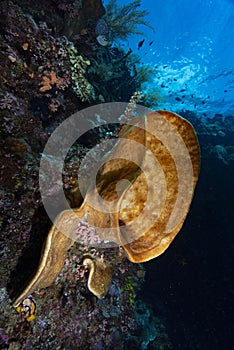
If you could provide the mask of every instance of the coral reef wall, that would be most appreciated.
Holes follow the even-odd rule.
[[[130,263],[116,248],[98,252],[93,248],[73,246],[67,255],[64,266],[54,284],[47,288],[36,291],[18,310],[12,306],[12,297],[24,287],[33,275],[40,260],[41,251],[51,223],[43,207],[39,189],[39,166],[45,144],[58,125],[72,114],[89,106],[106,102],[130,102],[134,104],[138,99],[148,107],[156,105],[161,96],[157,90],[143,97],[140,92],[142,84],[150,80],[155,71],[151,66],[142,65],[130,49],[126,52],[117,41],[135,32],[138,24],[148,25],[144,19],[145,11],[138,10],[139,0],[122,7],[117,6],[117,2],[112,0],[105,9],[101,0],[42,0],[38,2],[31,0],[0,1],[0,192],[0,349],[119,349],[171,349],[172,345],[162,321],[154,315],[150,307],[142,302],[139,296],[145,277],[145,271],[142,265]],[[211,120],[199,118],[193,113],[185,110],[180,113],[194,124],[200,141],[203,160],[211,159],[224,166],[232,164],[234,157],[233,135],[234,129],[233,117],[224,119],[218,115]],[[101,141],[115,134],[116,130],[107,127],[94,129],[83,137],[70,151],[66,160],[63,175],[64,188],[68,197],[77,185],[76,175],[79,164],[94,143],[100,142],[104,154],[105,149]],[[98,299],[87,289],[88,275],[82,261],[83,252],[101,258],[106,254],[114,264],[113,277],[108,294],[104,299]],[[57,187],[52,187],[48,196],[56,196]],[[121,25],[115,21],[121,17]]]
[[[118,46],[107,45],[107,38],[101,37],[110,30],[103,22],[98,22],[106,12],[101,0],[90,0],[10,1],[0,1],[0,154],[0,209],[1,213],[0,222],[1,233],[0,244],[0,349],[128,349],[132,346],[143,349],[153,342],[155,347],[164,344],[165,350],[170,343],[161,321],[154,316],[149,308],[136,297],[144,278],[144,268],[140,265],[134,265],[121,257],[121,262],[114,248],[109,253],[116,264],[109,292],[105,299],[99,300],[90,293],[87,287],[87,271],[82,264],[80,247],[75,247],[69,251],[64,267],[54,284],[50,287],[36,292],[32,297],[26,298],[21,306],[17,309],[12,306],[12,297],[24,287],[32,276],[39,262],[42,247],[51,224],[43,208],[39,190],[38,172],[43,149],[51,133],[62,121],[75,112],[96,103],[114,101],[128,101],[135,91],[140,89],[142,78],[137,76],[134,60],[130,59],[131,51],[126,52]],[[77,167],[87,151],[87,146],[94,141],[105,137],[105,130],[94,130],[84,142],[76,146],[70,156],[71,161],[65,165],[64,176],[64,189],[70,192],[76,184],[75,176]],[[51,188],[49,196],[56,194],[56,188]]]

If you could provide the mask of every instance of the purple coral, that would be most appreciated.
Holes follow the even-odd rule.
[[[102,243],[101,242],[101,241],[95,228],[95,227],[90,226],[88,223],[82,220],[78,223],[77,229],[75,231],[76,235],[77,233],[77,238],[80,243],[81,241],[83,245],[86,246],[95,246]]]

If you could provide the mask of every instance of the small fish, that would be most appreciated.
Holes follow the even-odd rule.
[[[164,65],[163,68],[164,69],[168,67],[167,65]]]
[[[172,80],[177,81],[177,79],[175,78]]]
[[[151,46],[152,45],[154,41],[150,41],[149,46]]]
[[[227,91],[228,90],[224,90],[225,94]]]
[[[182,92],[186,91],[186,89],[181,89],[180,92]]]
[[[141,40],[138,44],[138,50],[142,47],[145,41],[145,39]]]
[[[181,101],[181,98],[177,97],[174,99],[177,101]]]

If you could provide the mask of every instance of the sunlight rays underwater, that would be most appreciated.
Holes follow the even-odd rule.
[[[184,109],[195,111],[202,115],[211,117],[218,113],[226,116],[232,114],[234,109],[234,51],[233,47],[234,33],[234,2],[230,0],[208,0],[202,1],[198,0],[191,2],[186,0],[170,1],[141,0],[141,7],[149,11],[147,19],[155,28],[155,33],[147,27],[142,28],[146,35],[146,39],[140,50],[137,45],[142,38],[138,36],[130,38],[127,44],[140,56],[143,64],[150,64],[155,67],[155,76],[152,83],[146,83],[145,92],[158,89],[162,97],[161,103],[157,107],[177,111]],[[121,0],[119,4],[125,4],[130,2]],[[152,40],[153,44],[149,45]]]

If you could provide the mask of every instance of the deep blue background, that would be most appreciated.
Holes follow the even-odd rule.
[[[147,272],[141,295],[153,308],[156,315],[163,319],[175,350],[232,350],[234,341],[233,308],[233,256],[234,208],[233,204],[234,186],[234,171],[233,162],[227,165],[216,159],[211,159],[202,153],[202,168],[192,207],[185,224],[173,243],[164,254],[145,264]],[[149,11],[148,20],[156,29],[155,33],[147,27],[142,27],[147,36],[142,47],[138,50],[138,44],[145,36],[132,36],[124,45],[131,48],[141,56],[142,64],[149,64],[155,67],[154,82],[146,84],[144,92],[158,90],[161,96],[160,107],[176,112],[183,110],[191,110],[206,119],[220,113],[220,117],[234,115],[234,0],[142,0],[141,8]],[[233,144],[233,140],[223,139],[223,144]],[[204,138],[201,143],[208,145],[208,141]],[[131,1],[119,1],[119,4],[125,4]]]
[[[163,97],[160,107],[172,110],[179,110],[183,107],[213,116],[216,112],[226,115],[232,114],[234,107],[234,2],[230,0],[141,0],[141,9],[147,9],[150,13],[146,18],[155,28],[155,33],[150,29],[143,26],[139,27],[146,33],[146,39],[141,49],[137,51],[137,43],[145,37],[133,35],[125,45],[130,47],[140,54],[144,64],[149,63],[156,66],[155,78],[152,86],[147,85],[146,89],[158,88]],[[126,0],[119,0],[118,4],[126,4],[131,2]],[[186,95],[182,98],[183,104],[174,98]],[[149,44],[153,39],[154,43],[150,47]],[[161,88],[162,83],[167,87]],[[183,88],[187,91],[180,92]]]

